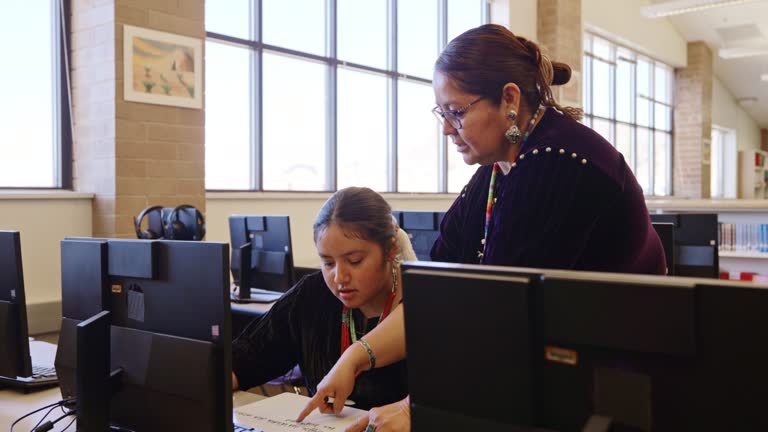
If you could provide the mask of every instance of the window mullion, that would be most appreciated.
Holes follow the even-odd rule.
[[[338,156],[337,151],[337,84],[338,72],[337,45],[337,0],[327,0],[327,56],[333,60],[327,65],[327,83],[326,90],[327,94],[326,113],[327,130],[326,135],[326,178],[325,182],[328,190],[335,191],[337,188],[337,160]]]
[[[388,92],[387,99],[388,104],[387,109],[387,155],[386,168],[387,178],[386,187],[387,191],[394,192],[398,192],[398,166],[397,162],[398,150],[398,77],[393,73],[387,78],[388,82],[387,88]],[[397,24],[398,0],[388,0],[387,4],[388,60],[388,67],[389,71],[394,72],[398,71],[398,28]]]

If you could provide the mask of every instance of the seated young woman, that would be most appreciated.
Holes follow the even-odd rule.
[[[352,344],[361,343],[362,337],[388,316],[392,310],[399,307],[402,296],[399,261],[416,259],[406,234],[396,226],[388,204],[379,194],[367,188],[351,188],[336,191],[320,209],[313,227],[315,244],[321,263],[321,271],[306,276],[280,298],[264,316],[250,324],[233,343],[233,389],[245,389],[262,384],[283,375],[298,364],[310,393],[315,394],[318,383],[331,369],[342,353]],[[401,400],[407,393],[405,363],[401,361],[363,373],[358,377],[349,398],[355,402],[355,407],[365,409]]]

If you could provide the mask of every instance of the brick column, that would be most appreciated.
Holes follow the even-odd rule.
[[[117,0],[95,1],[75,0],[72,5],[72,93],[75,130],[73,180],[75,190],[95,193],[93,212],[93,236],[134,238],[132,218],[148,205],[173,206],[186,202],[205,211],[204,158],[204,110],[123,101],[123,24],[204,39],[204,0],[165,0],[139,1]]]
[[[553,60],[566,63],[572,68],[572,77],[569,83],[563,86],[554,87],[553,92],[557,101],[564,106],[570,106],[581,107],[582,55],[582,37],[581,0],[538,0],[537,27],[537,38],[540,44],[545,48],[545,53]]]
[[[712,108],[713,62],[712,52],[704,42],[689,42],[687,50],[687,67],[676,70],[676,95],[674,115],[673,150],[673,195],[688,198],[710,198],[710,159]]]

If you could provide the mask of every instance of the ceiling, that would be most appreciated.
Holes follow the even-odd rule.
[[[667,17],[673,24],[684,39],[688,41],[705,41],[713,52],[715,74],[736,99],[757,97],[757,101],[749,101],[740,104],[761,128],[768,128],[768,81],[761,81],[761,75],[768,75],[768,52],[756,56],[728,59],[719,58],[718,49],[745,46],[757,46],[768,47],[768,0],[756,0],[746,3],[714,8]],[[665,1],[653,1],[655,5]]]

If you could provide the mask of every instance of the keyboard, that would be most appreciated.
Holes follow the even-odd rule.
[[[44,366],[32,364],[32,374],[31,378],[35,379],[38,378],[45,378],[56,377],[56,371],[54,367]]]
[[[250,432],[248,431],[257,432],[263,432],[262,430],[258,430],[249,427],[236,424],[234,424],[234,432]]]

